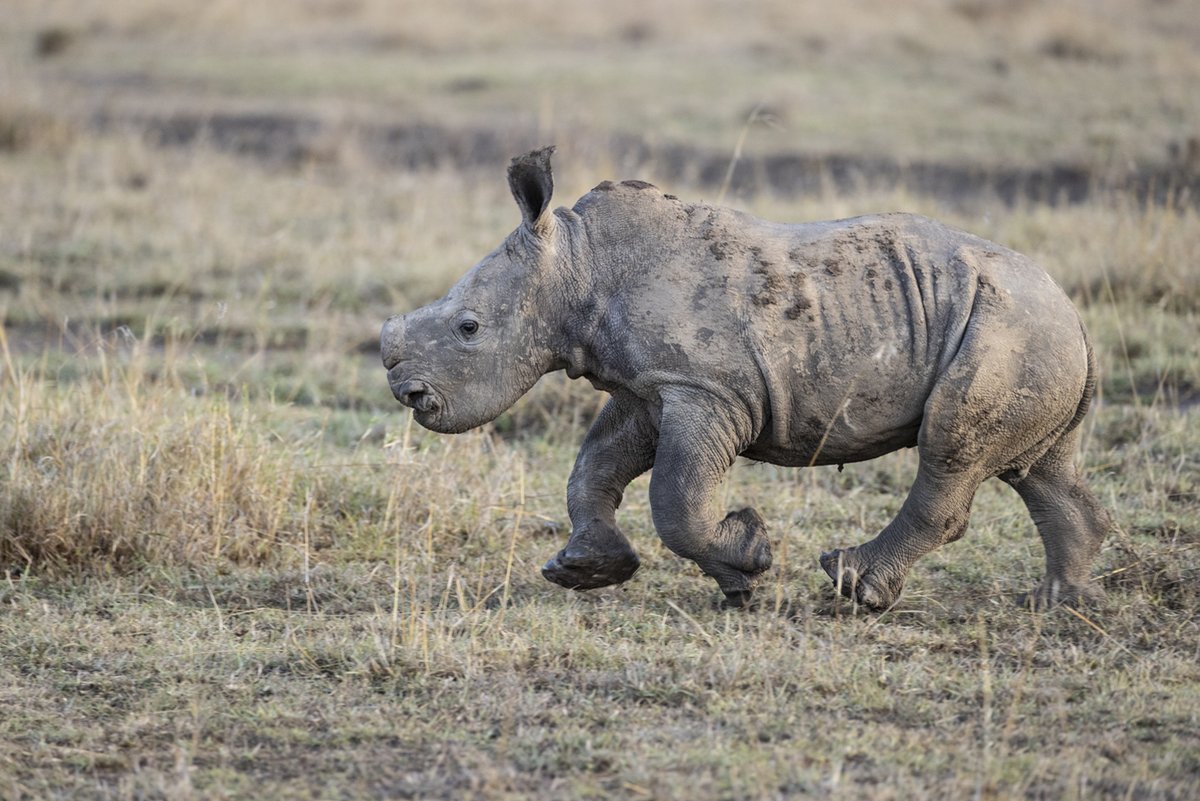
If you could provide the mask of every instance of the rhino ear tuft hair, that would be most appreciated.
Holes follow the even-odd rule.
[[[553,190],[553,182],[550,159],[555,149],[554,145],[542,148],[514,158],[508,169],[508,179],[511,191],[516,202],[522,213],[524,223],[532,228],[536,229],[540,220],[549,206]]]

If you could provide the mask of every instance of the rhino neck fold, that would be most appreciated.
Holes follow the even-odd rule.
[[[547,321],[552,320],[554,364],[547,372],[564,369],[570,379],[587,378],[599,389],[604,389],[596,375],[598,364],[592,349],[613,290],[602,269],[591,255],[591,244],[586,227],[579,215],[569,208],[555,209],[558,253],[546,282],[546,297],[555,311],[547,316]]]

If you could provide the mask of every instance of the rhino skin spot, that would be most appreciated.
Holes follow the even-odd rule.
[[[729,247],[724,243],[719,241],[715,241],[710,244],[709,249],[710,252],[716,260],[720,261],[728,258],[730,251]]]
[[[698,330],[696,335],[698,340],[703,344],[707,344],[716,335],[713,330],[706,327],[703,327]]]
[[[821,269],[822,265],[815,256],[808,254],[801,248],[796,248],[788,252],[788,259],[793,263],[797,265],[804,271],[808,273],[814,273]],[[826,262],[837,263],[831,258],[826,258]]]
[[[636,190],[655,189],[655,185],[641,180],[632,179],[630,180],[625,180],[621,182],[621,186],[629,187]]]
[[[678,201],[679,198],[676,195],[672,194],[665,194],[662,196],[666,199],[674,201]]]
[[[1013,300],[1011,294],[994,283],[990,279],[984,278],[984,274],[980,273],[979,294],[984,300],[998,308],[1009,309],[1013,308]]]
[[[811,308],[812,304],[808,298],[803,296],[799,296],[794,299],[792,304],[785,312],[786,319],[795,320],[800,318],[807,309]]]
[[[842,268],[840,264],[836,259],[830,258],[825,258],[822,263],[826,273],[832,276],[840,276],[842,273]]]
[[[791,304],[785,312],[785,317],[790,320],[800,319],[803,313],[812,307],[812,301],[805,292],[806,276],[800,272],[794,272],[789,275],[791,298]]]
[[[612,181],[606,180],[595,186],[592,191],[599,192],[607,192],[615,189],[615,185]]]
[[[777,301],[777,296],[783,288],[781,278],[776,274],[769,270],[770,261],[760,261],[758,266],[751,271],[753,275],[762,279],[762,286],[751,295],[751,302],[758,306],[767,306],[774,305]],[[752,252],[759,249],[753,247]]]
[[[877,277],[877,272],[872,268],[868,268],[866,272],[866,279],[873,279]]]
[[[903,271],[906,267],[906,263],[905,259],[894,242],[882,237],[877,239],[878,251],[883,258],[893,269],[893,271]]]
[[[889,291],[893,289],[894,285],[890,278],[889,279],[885,279],[884,284],[884,288]]]
[[[967,520],[957,516],[952,516],[947,518],[943,526],[943,536],[947,544],[961,539],[965,534],[967,527]]]

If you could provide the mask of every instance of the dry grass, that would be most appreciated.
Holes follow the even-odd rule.
[[[834,601],[813,560],[821,550],[867,538],[896,510],[916,466],[911,452],[836,471],[739,466],[724,501],[761,508],[774,531],[778,560],[757,613],[716,611],[712,583],[655,542],[642,478],[630,489],[621,517],[644,558],[644,570],[626,587],[577,596],[544,583],[536,569],[564,541],[562,483],[600,395],[558,379],[485,431],[451,439],[425,433],[392,408],[375,355],[358,351],[387,313],[435,294],[515,221],[499,177],[437,172],[376,181],[350,166],[323,172],[270,171],[203,150],[160,152],[123,137],[79,140],[61,163],[0,156],[13,201],[3,211],[8,313],[1,420],[0,649],[7,716],[0,726],[0,791],[13,797],[403,797],[908,798],[957,796],[1186,799],[1197,792],[1200,482],[1196,409],[1172,404],[1196,386],[1193,285],[1164,253],[1186,258],[1198,224],[1190,208],[1106,201],[1078,208],[996,208],[990,217],[955,221],[1040,256],[1085,306],[1106,367],[1105,398],[1088,422],[1085,457],[1095,487],[1122,523],[1099,564],[1110,599],[1084,614],[1027,615],[1011,599],[1037,579],[1041,549],[1014,493],[996,483],[980,492],[968,538],[923,560],[898,608],[876,618]],[[779,219],[899,207],[939,214],[936,202],[898,192],[790,200],[764,198],[753,210]],[[564,199],[601,177],[566,161],[560,181]],[[1167,294],[1150,306],[1136,275],[1155,275]],[[1087,264],[1105,252],[1105,292],[1094,292]]]
[[[570,449],[498,443],[485,437],[360,447],[353,460],[388,464],[386,472],[308,461],[306,475],[333,471],[313,518],[358,498],[360,512],[312,529],[335,538],[327,548],[285,549],[260,570],[208,559],[209,568],[180,571],[161,560],[124,576],[73,582],[34,571],[0,585],[0,650],[8,715],[0,726],[5,791],[14,797],[397,797],[478,798],[643,796],[661,798],[946,797],[1188,798],[1197,791],[1197,516],[1174,482],[1195,482],[1196,416],[1160,410],[1135,418],[1117,408],[1098,415],[1088,454],[1098,487],[1127,521],[1175,519],[1171,527],[1134,525],[1105,552],[1109,601],[1082,614],[1030,615],[1010,600],[1037,573],[1037,546],[1012,494],[996,485],[980,494],[969,538],[922,564],[903,603],[880,619],[833,602],[811,562],[818,548],[864,535],[894,508],[913,461],[904,455],[837,472],[740,468],[730,494],[764,508],[783,556],[766,589],[766,607],[748,615],[716,611],[709,582],[653,544],[642,485],[633,490],[623,518],[647,560],[642,575],[623,588],[576,596],[538,579],[535,566],[562,541],[542,529],[541,515],[558,515],[557,491]],[[234,437],[249,437],[261,420],[234,423]]]
[[[384,316],[434,298],[517,222],[501,170],[381,171],[336,124],[313,157],[262,164],[216,152],[212,142],[159,150],[135,132],[96,133],[83,117],[96,103],[151,108],[278,107],[426,117],[448,125],[524,122],[559,138],[558,201],[567,203],[603,178],[630,177],[596,138],[566,136],[581,127],[730,148],[752,107],[764,100],[784,130],[750,129],[746,153],[784,145],[1002,164],[1079,156],[1098,165],[1155,157],[1196,130],[1197,22],[1185,3],[1008,3],[954,0],[813,10],[767,2],[756,15],[723,3],[612,3],[563,15],[560,4],[487,2],[397,9],[381,0],[261,4],[214,2],[197,11],[159,0],[76,5],[18,0],[0,23],[0,66],[11,89],[0,112],[0,751],[0,798],[747,798],[1189,799],[1200,795],[1200,366],[1194,343],[1200,309],[1200,218],[1191,197],[1150,204],[1118,192],[1075,205],[949,203],[900,186],[733,200],[769,219],[800,221],[899,208],[933,215],[1038,257],[1084,309],[1103,368],[1101,397],[1086,423],[1083,465],[1119,524],[1097,565],[1108,599],[1096,608],[1031,615],[1012,602],[1039,577],[1042,549],[1016,494],[996,481],[981,489],[966,538],[921,560],[897,608],[877,617],[835,600],[814,560],[819,551],[868,539],[897,510],[917,465],[911,452],[837,470],[738,465],[723,494],[726,506],[756,505],[770,523],[777,559],[755,612],[718,611],[713,583],[656,541],[643,477],[630,488],[619,518],[644,559],[642,572],[624,587],[577,595],[545,583],[537,569],[566,539],[563,487],[578,443],[604,396],[557,376],[484,431],[443,438],[416,428],[388,395],[374,345]],[[684,182],[664,188],[692,199],[716,191]]]

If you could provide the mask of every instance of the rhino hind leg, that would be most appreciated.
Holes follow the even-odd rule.
[[[1103,590],[1090,580],[1091,567],[1111,526],[1109,515],[1084,483],[1073,461],[1079,440],[1079,428],[1063,435],[1024,475],[1002,476],[1008,483],[1012,484],[1025,503],[1036,525],[1046,551],[1046,574],[1039,586],[1021,600],[1037,611],[1062,603],[1074,606],[1094,602],[1103,597]]]
[[[833,551],[820,557],[823,568],[843,594],[873,608],[888,608],[898,599],[910,566],[921,556],[964,535],[974,494],[982,481],[995,475],[1015,484],[1037,521],[1048,555],[1047,581],[1038,591],[1039,604],[1085,592],[1085,578],[1099,541],[1094,532],[1103,528],[1103,511],[1079,480],[1071,461],[1078,435],[1064,434],[1077,420],[1081,396],[1061,390],[1076,381],[1084,394],[1089,367],[1075,358],[1082,342],[1068,337],[1036,341],[1000,324],[985,311],[974,320],[958,352],[927,398],[918,439],[920,461],[916,479],[897,517],[874,539],[855,548]],[[1063,366],[1059,371],[1027,370],[1031,356]],[[1071,375],[1071,364],[1077,364],[1077,375]]]
[[[845,549],[836,549],[821,555],[819,563],[841,594],[869,608],[880,610],[889,608],[899,599],[911,565],[920,557],[946,543],[960,538],[965,531],[972,499],[983,477],[978,471],[952,472],[935,467],[936,462],[923,454],[917,477],[900,512],[874,539],[861,545]]]

